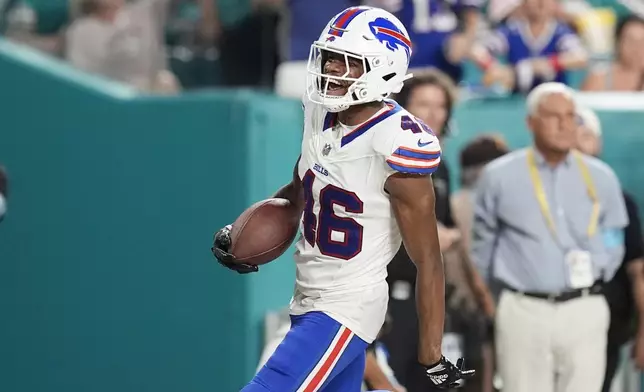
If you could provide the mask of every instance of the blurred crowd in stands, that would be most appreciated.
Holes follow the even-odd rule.
[[[543,81],[559,81],[584,90],[640,91],[643,86],[644,6],[637,0],[329,0],[322,1],[300,0],[1,0],[0,5],[0,33],[14,41],[23,43],[68,61],[78,68],[124,82],[145,91],[172,93],[177,91],[215,86],[244,86],[276,89],[281,95],[294,96],[301,94],[311,42],[316,39],[331,17],[348,6],[363,4],[381,7],[397,15],[407,27],[413,43],[412,70],[435,67],[449,76],[455,83],[476,93],[491,94],[524,93]]]

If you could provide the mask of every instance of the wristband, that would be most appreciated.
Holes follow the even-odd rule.
[[[496,62],[493,56],[486,56],[486,58],[482,60],[477,61],[477,65],[484,71],[486,71],[493,66]]]
[[[554,71],[557,73],[563,70],[564,69],[561,63],[560,64],[559,56],[557,55],[553,55],[549,57],[548,60]]]

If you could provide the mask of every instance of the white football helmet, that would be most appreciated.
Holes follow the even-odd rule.
[[[353,105],[382,100],[391,94],[400,92],[404,81],[413,75],[407,75],[410,56],[412,52],[410,38],[404,26],[393,14],[378,8],[362,6],[349,8],[341,12],[332,19],[322,32],[318,40],[312,44],[307,67],[308,72],[307,95],[311,101],[321,104],[332,113],[342,111]],[[324,75],[324,64],[331,53],[341,56],[345,59],[346,73],[341,76]],[[350,77],[349,62],[350,58],[362,62],[364,73],[358,78]],[[329,94],[330,84],[347,87],[347,93],[341,96]]]

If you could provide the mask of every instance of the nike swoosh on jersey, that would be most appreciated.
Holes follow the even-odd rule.
[[[424,147],[432,143],[433,143],[433,141],[425,142],[421,142],[421,140],[418,140],[418,147]]]

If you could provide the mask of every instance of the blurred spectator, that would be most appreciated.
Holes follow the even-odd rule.
[[[168,18],[166,30],[166,42],[170,56],[170,67],[176,75],[184,89],[213,87],[217,85],[220,81],[219,59],[220,55],[217,44],[221,35],[221,28],[215,16],[214,5],[211,0],[170,0],[168,14]]]
[[[392,317],[392,331],[382,339],[390,352],[390,364],[396,376],[409,392],[427,389],[427,378],[417,372],[417,325],[416,306],[414,297],[416,269],[402,245],[401,248],[388,267],[388,281],[390,289],[389,309]],[[402,90],[396,97],[397,102],[420,120],[426,123],[442,141],[446,135],[454,101],[454,86],[450,79],[439,71],[433,70],[417,75],[406,83]],[[436,216],[439,223],[439,239],[442,252],[448,251],[458,240],[460,235],[454,226],[449,199],[450,195],[449,174],[446,161],[442,161],[432,177],[436,199]]]
[[[66,34],[66,57],[70,63],[80,69],[126,83],[143,91],[166,92],[176,92],[179,88],[177,79],[167,69],[163,32],[168,0],[139,0],[127,5],[124,0],[79,0],[78,7],[80,15],[70,26]]]
[[[487,8],[487,18],[493,25],[497,25],[507,20],[508,17],[516,17],[518,13],[517,10],[519,10],[523,0],[489,0]]]
[[[461,173],[461,188],[453,194],[450,201],[456,226],[462,235],[461,242],[463,250],[462,261],[464,272],[468,279],[471,290],[475,295],[478,303],[486,316],[490,318],[494,317],[494,301],[486,283],[475,268],[470,259],[474,213],[474,200],[476,185],[483,169],[488,163],[504,155],[509,152],[505,142],[497,137],[482,135],[465,146],[460,155]]]
[[[493,390],[494,364],[494,356],[491,326],[494,315],[494,300],[485,283],[469,258],[470,249],[473,214],[473,200],[476,183],[481,171],[486,164],[508,152],[508,148],[503,141],[496,137],[484,135],[477,138],[465,146],[460,155],[461,175],[461,188],[451,196],[451,202],[453,214],[456,225],[462,236],[459,249],[458,259],[445,259],[446,269],[446,275],[452,283],[457,276],[462,282],[456,286],[471,296],[481,310],[476,320],[480,325],[480,340],[477,347],[472,349],[474,358],[480,357],[476,367],[479,379],[467,384],[479,383],[480,389],[470,389],[488,392]]]
[[[612,382],[620,361],[620,352],[623,346],[635,335],[635,341],[632,354],[635,366],[640,370],[644,370],[644,312],[644,247],[640,220],[637,205],[632,197],[624,191],[623,194],[629,222],[624,231],[624,245],[625,253],[621,264],[612,280],[606,284],[604,290],[611,312],[611,319],[608,334],[606,370],[602,392],[610,392]],[[598,157],[601,152],[601,124],[596,114],[588,108],[579,108],[578,113],[581,121],[578,127],[578,149],[584,153]]]
[[[278,62],[277,28],[279,21],[279,7],[282,0],[199,0],[203,3],[204,17],[205,31],[212,31],[213,36],[219,36],[218,40],[221,59],[221,81],[223,85],[232,87],[241,86],[250,86],[272,88],[276,69]]]
[[[464,147],[460,154],[461,176],[460,180],[461,188],[452,195],[451,202],[454,219],[458,228],[462,234],[462,241],[466,249],[469,250],[471,242],[471,233],[474,214],[473,209],[474,191],[482,170],[486,164],[497,158],[502,156],[510,151],[504,141],[499,137],[488,135],[482,135],[469,143]]]
[[[644,18],[644,3],[640,0],[617,0],[618,3],[622,6],[630,13],[632,13],[640,17]]]
[[[620,20],[616,26],[615,35],[615,42],[616,54],[614,60],[609,65],[597,67],[590,72],[583,84],[581,89],[587,91],[641,91],[644,87],[644,19],[631,15]]]
[[[383,336],[389,333],[391,325],[391,318],[387,315],[385,322],[376,340],[369,345],[367,349],[366,358],[364,384],[365,390],[382,390],[394,392],[406,392],[405,388],[401,386],[389,364],[389,354],[387,348],[382,344],[381,340]]]
[[[592,11],[593,7],[594,6],[585,0],[559,0],[556,4],[555,16],[562,22],[564,22],[571,26],[574,26],[576,22],[578,17],[583,14]]]
[[[555,18],[556,0],[524,0],[519,16],[511,18],[488,37],[474,46],[472,53],[473,58],[485,72],[483,79],[484,84],[488,86],[498,84],[509,90],[525,93],[541,83],[551,81],[567,83],[567,70],[583,68],[586,64],[588,56],[578,36],[566,25]],[[494,56],[503,56],[508,64],[503,66]]]
[[[63,36],[58,32],[47,34],[42,34],[38,31],[39,19],[38,13],[28,1],[20,0],[4,0],[0,2],[0,34],[5,36],[12,41],[24,44],[52,55],[59,56],[62,54],[63,42]]]
[[[367,349],[366,355],[365,372],[365,390],[371,391],[372,390],[398,392],[406,392],[406,388],[398,384],[392,369],[388,366],[386,348],[378,341],[374,341]]]
[[[600,161],[572,150],[576,144],[576,114],[573,91],[561,83],[546,83],[534,89],[527,98],[527,123],[534,136],[534,147],[512,152],[488,165],[482,172],[476,195],[472,250],[474,262],[485,280],[494,280],[503,287],[495,316],[497,363],[505,392],[591,392],[600,390],[605,369],[605,354],[610,312],[602,292],[602,281],[611,280],[623,257],[622,233],[628,221],[619,182],[611,169]]]
[[[604,60],[613,54],[614,48],[612,35],[614,31],[616,15],[613,7],[602,7],[595,2],[591,2],[587,0],[559,0],[557,7],[556,15],[559,20],[566,23],[575,29],[589,53],[590,58]]]
[[[361,4],[361,0],[328,0],[322,1],[300,0],[280,0],[286,4],[285,10],[286,16],[282,22],[282,27],[284,39],[280,41],[284,44],[280,47],[282,61],[307,61],[310,53],[311,43],[317,40],[327,23],[338,13],[352,6],[357,6]]]
[[[584,153],[598,158],[602,150],[601,129],[601,125],[598,117],[591,109],[581,106],[577,108],[578,123],[577,132],[577,149]]]
[[[7,194],[8,186],[8,182],[6,172],[4,168],[0,166],[0,222],[4,218],[7,208],[6,198]]]
[[[481,0],[386,0],[371,0],[370,4],[386,9],[395,14],[401,21],[407,29],[413,44],[412,56],[410,60],[410,69],[413,73],[415,68],[434,67],[444,72],[456,83],[460,82],[463,76],[462,62],[469,56],[472,45],[475,40],[481,17],[480,9],[485,2]]]
[[[0,2],[0,34],[5,35],[7,31],[9,22],[9,17],[10,15],[14,17],[22,15],[15,15],[15,10],[18,4],[19,4],[19,0],[3,0],[3,2]],[[28,17],[26,18],[23,17],[24,21],[21,27],[31,30],[34,28],[35,20],[33,9],[28,6],[29,14],[22,14]]]

